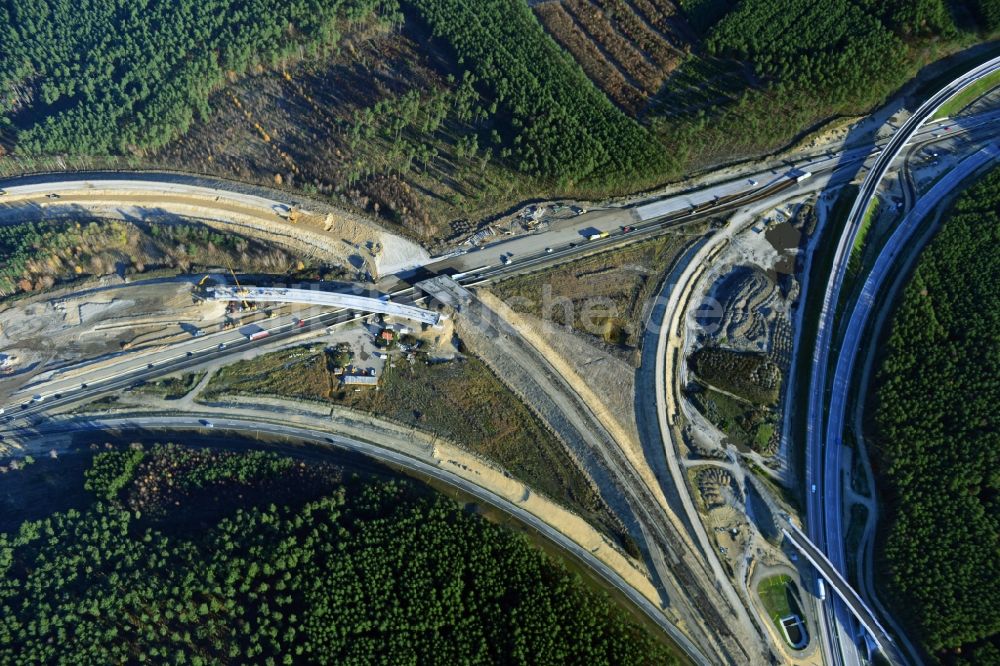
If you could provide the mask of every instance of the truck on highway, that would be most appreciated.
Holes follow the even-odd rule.
[[[249,334],[248,338],[250,341],[254,341],[262,339],[268,337],[270,334],[270,332],[266,330],[262,330]]]
[[[818,577],[816,587],[816,595],[819,601],[825,601],[826,597],[826,592],[825,581],[822,577]]]
[[[594,240],[598,240],[609,236],[609,232],[604,231],[600,232],[592,233],[587,236],[587,240],[593,241]]]

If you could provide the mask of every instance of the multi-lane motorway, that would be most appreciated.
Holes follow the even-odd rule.
[[[957,78],[925,102],[893,135],[886,146],[881,149],[863,182],[839,240],[820,313],[814,350],[812,355],[806,440],[806,484],[811,492],[807,493],[807,515],[811,537],[816,543],[824,544],[827,554],[840,571],[844,571],[842,508],[840,501],[841,474],[839,464],[840,430],[830,439],[824,427],[827,406],[826,395],[829,356],[833,345],[835,316],[849,260],[866,213],[890,166],[907,144],[916,138],[941,105],[960,91],[987,75],[1000,69],[1000,57],[981,65]],[[837,644],[828,646],[828,653],[835,663],[855,663],[859,660],[851,618],[845,606],[836,599],[823,606],[825,638]],[[890,659],[899,662],[901,658],[890,636],[883,634],[872,636]]]
[[[752,203],[773,201],[776,206],[785,200],[825,191],[854,179],[867,162],[880,158],[890,140],[880,140],[873,146],[857,147],[834,153],[823,152],[761,169],[753,169],[739,177],[634,206],[596,210],[573,218],[553,221],[536,232],[504,239],[451,256],[429,260],[425,268],[437,272],[473,272],[488,267],[499,273],[506,273],[527,261],[545,261],[545,254],[567,257],[605,249],[609,246],[661,233],[672,226],[744,208]],[[1000,110],[962,118],[936,120],[926,123],[911,135],[907,143],[948,144],[955,137],[995,125],[1000,119]],[[587,241],[587,235],[609,233],[607,238]],[[788,176],[808,173],[812,176],[800,182]],[[502,257],[508,257],[511,266],[502,265]],[[627,226],[631,231],[622,233]]]
[[[250,340],[247,335],[239,330],[229,330],[194,338],[162,349],[126,354],[102,361],[56,372],[50,376],[25,386],[11,397],[0,415],[0,430],[15,429],[32,424],[41,415],[56,408],[92,399],[106,393],[123,389],[153,378],[202,365],[226,357],[237,356],[264,342]],[[288,316],[262,322],[253,329],[270,332],[266,342],[280,341],[328,326],[340,324],[360,319],[365,314],[346,310],[309,314],[298,320]]]
[[[955,134],[981,131],[1000,120],[1000,113],[989,113],[962,119],[925,122],[932,110],[926,104],[887,141],[872,147],[853,148],[836,154],[818,154],[777,168],[757,170],[729,180],[655,201],[625,208],[610,208],[550,223],[545,231],[519,236],[456,255],[429,261],[421,274],[450,273],[466,285],[533,270],[568,259],[659,234],[672,227],[707,218],[757,203],[775,203],[832,187],[853,179],[868,160],[875,159],[858,201],[870,199],[893,159],[908,142],[948,141]],[[51,408],[85,400],[138,382],[243,352],[256,343],[239,331],[229,331],[193,339],[166,349],[124,355],[119,359],[56,374],[23,389],[0,417],[0,429],[27,425]],[[809,495],[808,506],[810,529],[829,544],[831,531],[840,532],[839,523],[834,521],[823,531],[823,515],[840,513],[826,492],[836,485],[837,468],[827,465],[827,483],[816,477],[822,430],[810,419],[808,450],[810,482],[822,483],[823,492]],[[302,328],[287,317],[266,323],[270,341],[281,340],[309,330],[356,319],[361,316],[345,309],[306,316]],[[95,187],[95,179],[72,182],[41,182],[4,186],[12,195],[38,197],[54,191],[72,192],[85,200],[87,192],[114,189],[112,181]],[[419,296],[410,284],[415,276],[403,274],[386,291],[394,301],[407,306],[418,304]],[[823,402],[826,350],[810,391],[810,413]],[[177,186],[149,181],[120,181],[149,188],[151,194],[173,195]],[[838,289],[846,261],[837,261],[825,304],[837,303],[836,293],[830,298],[830,289]],[[949,87],[952,92],[991,69],[982,68]],[[278,203],[257,197],[240,203],[257,207],[273,207]],[[828,346],[833,326],[821,326],[820,330]],[[840,631],[842,649],[852,640],[850,634]],[[854,212],[847,233],[858,226],[860,218]],[[585,241],[585,237],[607,231],[608,237]],[[841,650],[835,650],[834,662],[842,662]],[[808,172],[812,176],[803,180],[794,177]],[[849,235],[846,247],[853,247],[853,235]],[[823,512],[823,499],[831,510]],[[848,256],[838,250],[838,260]],[[823,307],[823,317],[828,317],[828,307]],[[830,619],[828,629],[837,630]]]
[[[159,430],[192,430],[204,432],[204,423],[210,417],[214,432],[226,431],[257,439],[262,435],[320,445],[360,453],[373,459],[433,478],[458,489],[505,512],[544,536],[574,556],[626,597],[669,636],[693,663],[707,665],[711,663],[692,641],[663,615],[658,608],[592,553],[524,508],[444,468],[375,444],[309,428],[301,425],[265,418],[251,420],[192,414],[180,416],[154,416],[123,418],[89,418],[71,423],[57,422],[44,425],[38,430],[38,436],[45,437],[75,433],[85,429],[154,431]]]
[[[843,449],[840,439],[844,430],[844,418],[850,396],[850,386],[855,360],[860,349],[870,314],[883,284],[921,222],[946,197],[957,190],[959,183],[998,157],[997,148],[991,144],[963,160],[917,201],[914,207],[898,225],[880,252],[866,279],[852,311],[841,343],[831,387],[827,412],[826,438],[830,468],[839,474]],[[830,558],[843,572],[845,564],[843,540],[831,540],[832,535],[843,534],[842,511],[837,511],[835,515],[828,515],[827,541]],[[833,474],[827,474],[828,486],[827,500],[831,507],[842,506],[841,483],[832,480]]]

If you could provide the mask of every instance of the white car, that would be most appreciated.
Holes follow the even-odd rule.
[[[754,187],[758,185],[758,183],[757,181],[753,179],[749,179],[749,185],[752,187]]]
[[[545,249],[545,253],[552,253],[553,251],[554,250],[550,247],[546,247]]]

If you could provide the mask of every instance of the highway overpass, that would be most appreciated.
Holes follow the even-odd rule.
[[[253,302],[294,303],[346,309],[401,317],[431,325],[437,324],[440,320],[441,314],[426,309],[392,302],[388,294],[377,298],[339,292],[332,292],[308,289],[277,287],[261,287],[244,285],[239,287],[231,286],[218,286],[210,287],[205,290],[205,298],[209,300],[244,302]]]
[[[849,401],[854,395],[851,391],[851,381],[854,372],[855,362],[864,340],[871,340],[872,332],[867,327],[870,315],[883,285],[888,277],[900,269],[897,260],[904,251],[910,249],[913,237],[921,222],[950,194],[957,190],[960,182],[997,159],[1000,154],[995,145],[990,144],[961,161],[955,168],[943,175],[939,181],[915,203],[914,207],[897,226],[879,254],[852,309],[836,361],[827,411],[826,438],[829,448],[834,448],[827,455],[836,455],[835,468],[841,469],[840,456],[843,448],[836,444],[830,447],[830,443],[838,443],[845,429],[845,418]],[[843,529],[840,525],[828,517],[828,523],[835,530]],[[828,545],[831,538],[828,533]]]
[[[807,518],[810,531],[817,542],[825,545],[829,559],[838,571],[845,567],[842,518],[841,491],[840,436],[829,440],[825,426],[828,412],[827,393],[830,355],[834,348],[834,326],[843,284],[852,252],[866,213],[890,166],[921,128],[944,103],[969,86],[1000,69],[1000,58],[994,58],[951,81],[923,104],[900,127],[881,151],[864,179],[838,242],[828,283],[821,306],[812,356],[808,360],[813,368],[810,377],[806,434],[806,486],[813,489],[807,496]],[[856,660],[856,650],[848,617],[835,601],[823,607],[825,631],[840,644],[831,656],[838,663]],[[897,651],[886,655],[898,662],[902,660]],[[880,642],[880,646],[887,650],[887,645]]]
[[[880,624],[875,615],[860,596],[849,584],[840,572],[814,543],[791,522],[783,520],[784,524],[781,529],[785,537],[816,569],[818,573],[827,583],[830,589],[840,598],[861,624],[875,639],[883,653],[895,662],[893,656],[897,649],[891,637]]]

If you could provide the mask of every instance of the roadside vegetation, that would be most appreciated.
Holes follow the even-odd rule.
[[[956,115],[979,98],[994,88],[1000,85],[1000,71],[988,74],[944,103],[935,114],[933,119],[947,118]]]
[[[499,663],[678,664],[673,651],[640,627],[604,594],[593,591],[559,562],[530,546],[526,537],[490,523],[421,485],[372,472],[350,473],[334,463],[298,461],[267,452],[202,450],[171,445],[100,452],[86,476],[90,496],[74,506],[31,520],[0,536],[0,660],[6,663],[295,663]]]
[[[114,220],[83,219],[76,221],[47,221],[0,225],[0,298],[19,293],[47,289],[59,283],[84,277],[96,277],[113,274],[138,274],[158,269],[172,269],[178,272],[196,271],[200,268],[230,265],[247,272],[289,273],[307,269],[306,264],[290,253],[266,243],[226,232],[222,233],[198,223],[146,224]]]
[[[723,432],[732,443],[755,451],[764,455],[770,455],[775,451],[777,443],[776,431],[778,424],[778,415],[775,409],[755,404],[700,384],[696,382],[686,387],[686,395],[706,418]]]
[[[93,0],[87,13],[57,3],[16,0],[0,9],[5,39],[0,44],[0,146],[12,159],[0,161],[0,174],[34,169],[157,166],[212,173],[301,191],[373,214],[428,242],[440,241],[527,198],[564,196],[599,197],[647,188],[699,167],[773,150],[832,116],[860,113],[874,107],[928,62],[981,39],[997,29],[998,0],[838,0],[831,2],[760,0],[563,0],[526,5],[514,0],[340,0],[317,7],[302,0],[230,11],[231,0],[202,3],[153,2],[148,8],[117,11],[109,0]],[[77,53],[89,53],[86,66],[76,59]]]
[[[1000,609],[989,592],[1000,578],[1000,473],[1000,355],[1000,294],[995,287],[1000,279],[1000,170],[994,170],[962,194],[943,219],[941,229],[924,251],[897,308],[878,379],[875,450],[881,495],[887,504],[885,533],[880,564],[893,607],[906,619],[928,651],[944,664],[1000,663]]]
[[[766,578],[758,584],[757,593],[775,627],[777,633],[784,638],[781,620],[792,615],[798,615],[805,627],[805,618],[799,606],[798,593],[798,588],[788,575],[782,574]],[[785,638],[786,644],[792,647]]]
[[[732,443],[769,456],[776,450],[778,441],[779,413],[776,406],[780,393],[782,377],[781,369],[768,354],[742,351],[710,346],[700,348],[688,358],[693,380],[685,389],[686,395],[706,418],[723,432]]]
[[[881,200],[876,197],[871,202],[861,222],[860,228],[854,242],[849,259],[845,281],[848,286],[852,285],[857,278],[862,268],[862,258],[866,249],[865,243],[874,222],[878,220],[883,211]],[[845,295],[851,290],[843,289]],[[842,297],[841,304],[843,303],[844,297]]]
[[[846,576],[849,583],[856,589],[864,589],[862,583],[858,580],[859,564],[864,562],[863,553],[859,552],[868,517],[868,508],[863,504],[853,502],[850,506],[850,518],[845,539],[846,567]]]
[[[747,401],[762,405],[772,405],[778,400],[781,380],[781,370],[765,353],[743,352],[716,347],[703,347],[692,354],[689,360],[692,368],[699,378],[711,386],[733,394]]]
[[[179,376],[168,377],[144,383],[138,387],[132,389],[132,392],[157,396],[169,400],[178,400],[187,395],[205,377],[205,371],[194,373],[186,373]]]
[[[267,395],[321,401],[363,411],[438,435],[494,462],[534,489],[567,506],[610,534],[621,535],[621,529],[579,467],[568,455],[564,446],[541,422],[478,358],[469,355],[450,362],[426,362],[422,355],[416,361],[396,360],[393,368],[387,364],[379,380],[378,391],[368,388],[357,391],[342,385],[332,369],[343,363],[337,350],[297,347],[234,363],[217,371],[198,399],[205,401],[221,400],[226,395]]]
[[[639,349],[644,331],[644,308],[653,297],[663,276],[690,241],[689,235],[669,234],[537,272],[502,280],[489,288],[516,312],[530,314],[556,324],[569,327],[592,338],[594,342],[624,357],[637,366],[639,362]]]

